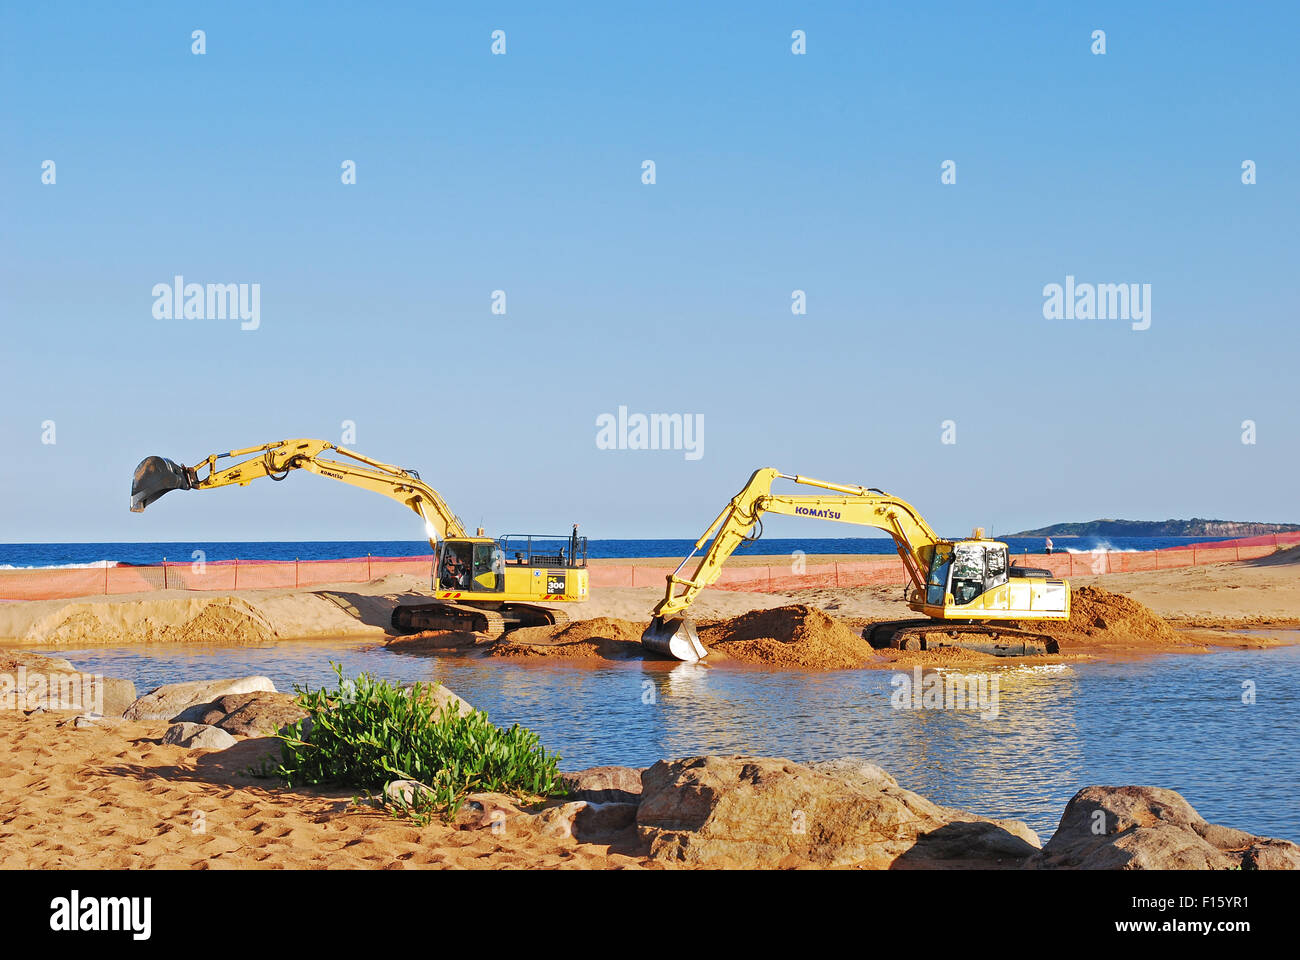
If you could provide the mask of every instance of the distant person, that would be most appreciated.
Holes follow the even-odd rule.
[[[1053,552],[1053,543],[1050,537],[1046,537],[1045,540],[1045,550],[1047,555],[1051,556]]]

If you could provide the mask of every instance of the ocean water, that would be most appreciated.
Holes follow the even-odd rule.
[[[816,673],[740,666],[631,661],[595,665],[491,659],[452,653],[411,655],[372,643],[313,641],[254,648],[161,646],[55,652],[83,670],[133,679],[141,693],[165,682],[259,674],[269,676],[280,690],[334,685],[330,661],[340,662],[347,677],[364,671],[396,681],[439,680],[502,724],[519,723],[536,731],[568,769],[604,764],[643,766],[660,759],[707,753],[750,753],[808,761],[851,756],[868,758],[890,772],[901,784],[939,803],[1027,822],[1046,841],[1070,797],[1085,785],[1149,784],[1178,790],[1208,821],[1300,842],[1300,646],[1065,665],[996,667],[999,706],[995,718],[958,710],[901,710],[891,707],[891,670],[851,670]],[[1254,684],[1255,703],[1242,703],[1245,682]]]
[[[307,541],[219,542],[183,542],[0,544],[0,569],[115,564],[157,564],[164,559],[188,562],[195,551],[203,551],[207,560],[321,560],[370,556],[399,557],[430,554],[428,541]],[[893,540],[879,536],[875,538],[764,538],[738,549],[737,554],[780,555],[800,550],[808,554],[848,555],[853,554],[894,555]],[[588,558],[684,557],[692,550],[695,541],[682,539],[609,539],[588,541]],[[1056,551],[1090,552],[1095,549],[1134,551],[1180,547],[1213,539],[1174,537],[1054,538]],[[1042,552],[1044,544],[1042,538],[1005,538],[1013,554]]]

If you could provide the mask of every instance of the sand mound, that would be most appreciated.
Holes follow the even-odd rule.
[[[717,650],[729,658],[742,662],[811,669],[851,669],[877,658],[877,654],[857,632],[819,610],[803,605],[791,605],[772,609],[753,611],[734,618],[699,628],[700,639],[711,651]]]
[[[626,659],[641,657],[645,652],[639,641],[645,625],[607,616],[588,620],[582,620],[558,627],[531,627],[513,631],[494,644],[488,651],[488,657],[550,657],[573,658]]]
[[[266,618],[241,601],[232,598],[210,603],[194,617],[183,623],[166,625],[157,632],[156,643],[195,643],[249,645],[269,643],[277,639],[276,631]]]
[[[239,598],[221,597],[182,604],[167,602],[152,605],[142,601],[124,615],[123,604],[97,603],[69,604],[31,631],[32,639],[58,646],[99,645],[120,645],[138,643],[185,643],[247,645],[271,643],[278,638],[277,632],[267,618]]]
[[[1064,621],[1025,621],[1018,624],[1022,628],[1052,635],[1063,641],[1063,647],[1070,642],[1111,642],[1138,645],[1175,643],[1180,641],[1172,627],[1143,604],[1131,598],[1094,586],[1072,589],[1070,618]]]
[[[1268,556],[1246,561],[1250,566],[1272,566],[1279,565],[1300,564],[1300,545],[1276,551]]]

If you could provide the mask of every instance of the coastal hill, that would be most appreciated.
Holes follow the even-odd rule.
[[[1144,537],[1248,537],[1279,533],[1300,531],[1300,524],[1240,522],[1193,518],[1189,520],[1148,521],[1107,519],[1076,523],[1061,523],[1008,535],[1015,537],[1057,536]]]

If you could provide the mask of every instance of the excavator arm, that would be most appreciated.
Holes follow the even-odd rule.
[[[292,470],[301,469],[386,496],[408,507],[424,520],[427,537],[435,547],[439,538],[466,536],[465,527],[440,495],[420,479],[418,473],[374,460],[354,451],[318,439],[292,439],[211,455],[189,467],[161,457],[148,457],[137,466],[133,480],[131,510],[139,513],[164,494],[174,489],[209,489],[231,485],[245,485],[262,477],[282,481]],[[218,461],[241,458],[248,458],[220,469]],[[322,456],[328,451],[334,451],[335,457]]]
[[[690,622],[681,617],[702,590],[716,582],[724,564],[741,543],[751,539],[751,533],[766,512],[871,526],[889,533],[914,585],[923,591],[933,547],[940,539],[911,504],[873,488],[829,483],[797,475],[785,475],[772,468],[758,469],[697,541],[691,553],[667,579],[666,594],[654,609],[652,622],[642,638],[648,648],[682,659],[693,660],[707,655]],[[830,494],[798,495],[771,494],[771,485],[777,478],[825,490]],[[689,577],[680,576],[683,569],[702,547],[712,541]]]

